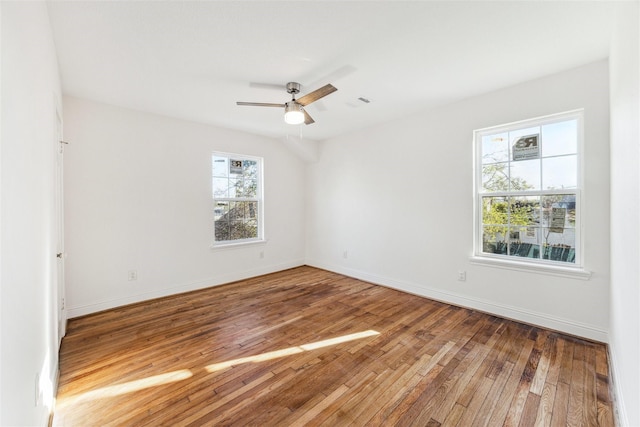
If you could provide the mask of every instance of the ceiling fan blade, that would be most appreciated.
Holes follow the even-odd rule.
[[[235,104],[242,106],[252,106],[273,107],[279,107],[284,108],[286,104],[266,103],[245,102],[238,102]]]
[[[310,124],[315,123],[315,122],[311,116],[303,109],[303,111],[305,119],[304,121],[305,125],[309,125]]]
[[[305,106],[338,90],[332,84],[328,84],[324,86],[308,94],[307,94],[296,100],[301,105]]]

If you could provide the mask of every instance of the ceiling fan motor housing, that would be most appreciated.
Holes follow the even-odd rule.
[[[286,88],[288,93],[294,95],[299,93],[301,88],[301,86],[299,83],[295,82],[289,82],[288,84],[287,82]]]

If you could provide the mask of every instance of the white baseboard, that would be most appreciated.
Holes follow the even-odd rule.
[[[113,308],[148,300],[219,285],[297,267],[305,264],[406,292],[459,306],[478,310],[502,317],[538,326],[605,343],[608,343],[608,331],[600,329],[590,325],[547,314],[454,293],[432,288],[425,285],[395,279],[372,274],[362,271],[310,260],[296,260],[290,262],[253,269],[234,272],[195,282],[185,283],[148,292],[68,308],[67,313],[69,319]]]
[[[300,266],[305,264],[304,260],[295,260],[289,262],[257,268],[233,272],[194,282],[190,282],[142,293],[131,295],[124,297],[105,300],[88,304],[75,306],[69,306],[67,310],[67,316],[69,319],[97,312],[131,304],[153,299],[211,287],[280,271]]]
[[[307,260],[307,265],[331,271],[358,279],[447,303],[488,313],[498,316],[545,328],[604,343],[608,343],[608,331],[583,323],[542,313],[464,295],[432,288],[428,286],[376,275],[361,271],[340,266]]]

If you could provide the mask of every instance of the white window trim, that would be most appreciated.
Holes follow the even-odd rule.
[[[578,109],[566,112],[475,130],[473,134],[473,157],[474,161],[473,186],[473,253],[470,259],[471,264],[482,265],[513,270],[531,272],[587,280],[591,277],[591,272],[584,268],[584,225],[582,212],[584,205],[584,183],[583,164],[584,142],[584,109]],[[576,195],[576,228],[575,256],[576,262],[572,264],[548,260],[523,258],[487,253],[482,252],[482,218],[480,211],[482,204],[481,199],[488,194],[480,192],[480,186],[482,182],[482,160],[479,154],[480,147],[478,142],[483,135],[505,132],[512,130],[516,127],[531,127],[545,125],[572,119],[577,119],[578,146],[577,151],[577,189],[561,190],[540,190],[526,192],[526,195],[537,195],[559,193]],[[497,191],[490,195],[501,195]],[[507,194],[513,195],[514,191]]]
[[[268,243],[268,239],[261,239],[257,238],[255,239],[247,239],[211,244],[210,247],[211,250],[236,249],[252,246],[265,245]]]
[[[574,267],[555,265],[532,261],[523,262],[518,258],[514,260],[496,256],[488,256],[485,254],[482,256],[474,256],[470,257],[470,263],[476,265],[486,266],[510,270],[521,271],[561,277],[585,280],[590,280],[592,273],[580,267]]]
[[[214,230],[213,240],[210,246],[211,250],[234,249],[255,245],[266,244],[265,234],[264,201],[264,159],[260,157],[235,153],[216,151],[211,151],[211,159],[215,156],[234,158],[245,160],[252,160],[257,162],[258,166],[258,187],[257,191],[258,197],[254,198],[233,198],[233,201],[250,201],[258,199],[258,213],[259,217],[258,224],[258,237],[247,239],[241,239],[217,242],[215,239],[215,232]],[[212,201],[219,200],[213,197],[213,187],[211,187]],[[213,186],[213,180],[211,180],[211,185]],[[214,219],[213,224],[216,224]]]

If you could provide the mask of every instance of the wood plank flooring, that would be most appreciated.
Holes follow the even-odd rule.
[[[59,388],[53,426],[244,426],[391,426],[613,426],[606,346],[397,291],[310,267],[302,267],[235,283],[115,309],[71,320],[61,348]]]

